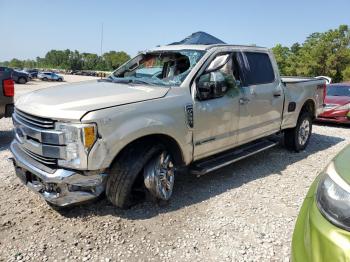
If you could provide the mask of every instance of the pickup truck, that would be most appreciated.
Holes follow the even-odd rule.
[[[14,109],[14,83],[12,79],[11,78],[11,72],[6,70],[1,70],[1,67],[0,70],[0,119],[4,117],[11,117],[12,113]]]
[[[218,44],[207,45],[170,45],[160,47],[141,53],[121,66],[105,79],[63,85],[36,91],[20,97],[16,103],[13,118],[15,137],[11,145],[16,174],[28,187],[40,194],[50,205],[61,207],[91,200],[105,193],[109,201],[117,207],[126,208],[148,195],[161,202],[169,200],[173,191],[176,175],[192,173],[202,175],[231,164],[241,159],[275,146],[278,142],[274,138],[274,134],[284,134],[286,148],[299,152],[308,145],[312,130],[312,121],[322,112],[325,92],[325,81],[312,78],[281,78],[273,54],[267,48]]]

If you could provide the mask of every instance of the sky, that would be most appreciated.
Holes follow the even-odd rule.
[[[62,0],[58,1],[50,0],[0,0],[0,61],[9,60],[13,58],[24,59],[33,59],[38,56],[43,56],[51,49],[68,49],[100,54],[101,27],[103,23],[103,52],[112,50],[124,51],[133,56],[139,51],[181,40],[193,32],[204,31],[213,35],[230,44],[255,44],[260,46],[271,47],[278,43],[289,46],[296,42],[303,42],[307,36],[314,32],[323,32],[330,29],[335,29],[341,24],[350,24],[350,0],[259,0],[206,1],[184,0],[169,1],[163,0],[132,1],[86,0]]]

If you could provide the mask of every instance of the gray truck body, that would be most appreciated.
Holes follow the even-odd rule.
[[[177,167],[187,167],[218,154],[286,130],[296,127],[301,113],[307,107],[313,119],[323,111],[323,95],[324,81],[311,78],[281,78],[274,58],[271,52],[265,48],[227,45],[173,45],[154,49],[144,54],[159,54],[192,50],[200,51],[202,56],[186,73],[185,77],[178,86],[121,82],[100,80],[63,85],[33,92],[18,99],[13,119],[15,125],[16,137],[11,146],[17,175],[33,190],[40,193],[47,201],[59,206],[64,206],[94,198],[105,190],[105,180],[108,175],[110,167],[121,152],[130,145],[145,138],[161,139],[172,150]],[[244,81],[236,81],[235,86],[215,97],[207,99],[200,99],[198,79],[206,73],[216,58],[224,54],[233,54],[237,57],[248,57],[248,53],[267,56],[273,71],[273,77],[269,83],[245,85]],[[90,127],[93,123],[96,134],[93,146],[87,151],[76,144],[78,159],[70,162],[65,160],[70,153],[66,142],[68,129]],[[136,58],[115,71],[114,76],[127,67],[131,68]],[[83,138],[79,137],[77,143],[82,143]],[[79,187],[93,189],[82,191]],[[73,190],[72,185],[80,185]]]

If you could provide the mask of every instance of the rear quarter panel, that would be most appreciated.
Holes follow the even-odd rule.
[[[315,112],[314,116],[315,118],[322,113],[323,109],[323,89],[318,87],[326,83],[324,80],[305,79],[293,78],[282,78],[282,81],[285,82],[285,99],[283,116],[282,125],[282,129],[291,128],[295,127],[301,110],[305,103],[309,100],[313,101],[315,108]],[[294,110],[289,110],[289,104],[293,102],[297,103]]]

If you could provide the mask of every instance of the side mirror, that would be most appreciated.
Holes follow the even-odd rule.
[[[229,54],[223,54],[225,55],[220,55],[216,57],[215,58],[209,65],[206,69],[205,72],[206,73],[210,73],[218,70],[224,66],[229,60],[231,57],[231,55]]]
[[[216,98],[224,96],[227,90],[226,80],[225,79],[222,74],[218,71],[217,72],[213,72],[201,75],[198,80],[197,83],[197,94],[199,99],[202,100],[206,100],[212,98]]]

